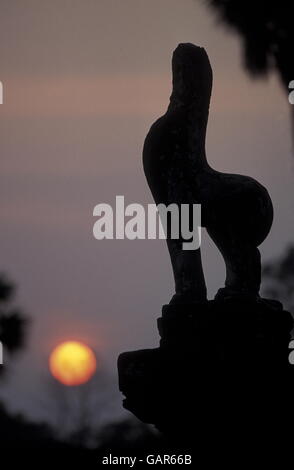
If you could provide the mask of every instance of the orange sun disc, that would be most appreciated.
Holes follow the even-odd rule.
[[[67,386],[76,386],[88,382],[95,372],[97,367],[96,358],[94,352],[86,345],[80,342],[74,341],[68,341],[61,344],[54,349],[50,355],[49,360],[49,366],[51,373],[58,381]]]

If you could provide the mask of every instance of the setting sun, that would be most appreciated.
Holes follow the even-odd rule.
[[[69,386],[75,386],[83,384],[90,380],[96,370],[97,364],[94,352],[86,345],[80,342],[74,341],[69,341],[61,344],[54,349],[51,354],[49,360],[49,367],[51,372],[54,377],[63,384]]]

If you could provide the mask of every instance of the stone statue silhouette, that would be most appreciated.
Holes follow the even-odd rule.
[[[272,223],[273,211],[271,200],[265,188],[251,177],[216,172],[206,163],[205,140],[212,86],[212,71],[205,49],[189,44],[179,44],[173,55],[173,89],[167,113],[153,124],[145,140],[143,155],[145,173],[156,204],[189,204],[202,204],[202,223],[222,254],[226,265],[225,287],[219,290],[214,300],[208,301],[201,260],[200,249],[185,252],[182,239],[175,239],[167,226],[167,243],[174,273],[176,292],[169,304],[162,306],[162,315],[157,320],[160,342],[157,348],[123,352],[118,359],[119,387],[124,396],[123,406],[144,422],[154,424],[164,435],[171,448],[176,445],[178,451],[199,457],[199,449],[204,449],[202,461],[213,448],[223,462],[235,467],[239,455],[246,453],[254,460],[258,454],[262,463],[270,446],[277,451],[278,459],[291,448],[284,423],[292,403],[293,391],[293,372],[289,360],[289,343],[294,322],[291,316],[276,299],[263,299],[259,297],[261,271],[258,247],[268,234]],[[228,442],[238,451],[231,461],[232,452]],[[277,446],[281,435],[283,444]]]
[[[173,89],[168,108],[165,114],[152,125],[144,143],[143,158],[145,174],[156,204],[201,204],[202,214],[202,224],[222,254],[226,267],[226,276],[225,287],[219,290],[216,298],[223,299],[234,296],[257,298],[259,294],[261,271],[260,253],[257,247],[263,242],[270,230],[273,218],[273,210],[271,200],[267,191],[263,186],[251,177],[218,172],[210,167],[206,158],[205,141],[212,85],[212,70],[205,49],[188,43],[179,45],[174,52],[172,61]],[[182,249],[182,238],[176,240],[168,236],[167,243],[174,273],[176,293],[170,303],[180,303],[201,302],[207,299],[206,286],[202,267],[200,250],[186,251]]]

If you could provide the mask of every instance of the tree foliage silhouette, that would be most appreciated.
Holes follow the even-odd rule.
[[[24,346],[25,332],[25,327],[27,320],[22,311],[12,305],[15,290],[15,286],[2,274],[0,277],[0,340],[2,343],[4,348],[11,353],[17,352],[19,350]]]
[[[284,86],[288,90],[289,82],[294,79],[294,63],[293,56],[294,34],[293,20],[294,16],[294,4],[293,0],[285,0],[282,2],[275,0],[261,0],[254,2],[250,2],[243,0],[206,0],[206,3],[217,11],[221,19],[238,32],[242,40],[245,65],[251,74],[256,75],[264,75],[271,71],[276,69]]]
[[[265,294],[273,298],[279,299],[292,314],[294,313],[294,245],[290,245],[280,258],[269,262],[265,264],[263,269],[264,289]]]

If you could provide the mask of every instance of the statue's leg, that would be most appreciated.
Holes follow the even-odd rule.
[[[202,265],[200,248],[196,250],[182,250],[182,244],[183,240],[179,239],[167,239],[167,243],[171,260],[175,282],[176,295],[172,299],[173,302],[179,301],[180,302],[200,301],[201,302],[207,300],[207,293],[204,275]]]
[[[257,247],[235,234],[222,232],[220,235],[214,231],[207,228],[208,233],[222,254],[226,267],[226,275],[225,288],[220,290],[218,296],[243,295],[247,295],[257,297],[259,294],[261,279],[261,266],[260,253]]]

